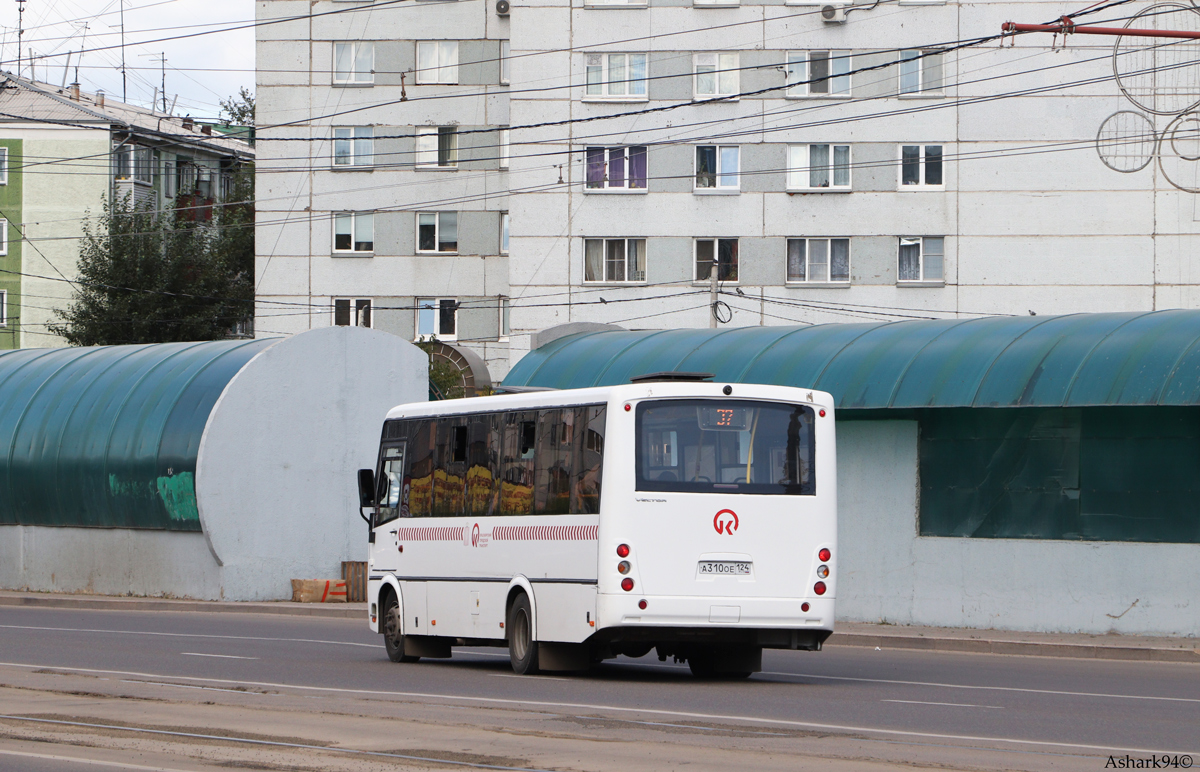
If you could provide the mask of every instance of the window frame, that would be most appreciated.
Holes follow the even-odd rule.
[[[916,144],[902,143],[898,145],[900,161],[898,176],[898,191],[945,191],[945,144],[921,143]],[[908,147],[914,147],[918,149],[917,161],[919,182],[913,184],[905,184],[904,179],[904,150]],[[938,163],[941,168],[941,183],[930,184],[926,182],[928,171],[928,150],[931,146],[939,148],[940,152]]]
[[[460,40],[440,40],[416,40],[416,58],[415,85],[459,85],[460,79]],[[422,47],[436,46],[436,66],[431,68],[421,67],[422,57]],[[453,45],[452,63],[443,63],[444,46]],[[430,70],[434,71],[431,75]]]
[[[740,156],[740,145],[695,145],[693,181],[693,193],[701,195],[719,195],[740,194],[741,169]],[[712,173],[714,185],[710,186],[699,186],[700,174],[700,153],[703,148],[714,148],[715,160],[715,168]],[[731,174],[735,177],[735,185],[721,185],[722,178],[732,176],[725,168],[723,150],[732,149],[737,150],[737,170]]]
[[[596,8],[600,9],[607,8],[644,8],[648,7],[648,0],[585,0],[584,5],[588,8]]]
[[[793,236],[785,238],[785,284],[789,286],[818,286],[835,285],[839,287],[847,287],[851,285],[852,248],[852,239],[848,236]],[[809,242],[826,241],[826,278],[821,280],[810,278],[812,274],[810,258],[813,253]],[[791,245],[793,241],[805,241],[805,279],[797,279],[792,277],[790,259]],[[846,279],[834,279],[832,274],[833,258],[833,245],[834,241],[846,241]]]
[[[648,239],[644,237],[584,237],[583,242],[584,276],[583,283],[589,285],[647,285],[648,262],[647,245]],[[588,279],[588,242],[601,242],[601,261],[603,277],[599,279]],[[621,241],[623,258],[622,267],[626,278],[620,279],[612,278],[610,271],[609,245]],[[629,249],[629,242],[637,242],[641,244],[641,278],[628,278],[635,271],[631,271],[631,257]]]
[[[498,329],[497,342],[507,342],[511,335],[511,300],[508,296],[498,295]]]
[[[648,147],[644,145],[633,145],[605,146],[596,145],[585,147],[583,156],[584,162],[584,194],[629,194],[640,195],[648,193]],[[633,151],[640,149],[646,173],[641,178],[642,187],[633,187],[629,184],[633,179],[631,174]],[[594,151],[602,151],[604,172],[600,185],[594,187],[589,177],[592,156]],[[611,178],[609,172],[614,160],[613,151],[620,151],[625,171],[622,177],[625,184],[618,186],[610,186]]]
[[[0,256],[7,256],[9,252],[9,224],[7,218],[0,218]]]
[[[0,146],[0,185],[8,185],[9,161],[9,148],[6,146]]]
[[[373,299],[369,298],[335,297],[330,300],[333,317],[333,326],[363,327],[369,329],[373,328]],[[348,324],[344,325],[337,323],[337,305],[341,301],[349,304],[347,309],[348,317]],[[366,324],[361,323],[361,315],[365,305]]]
[[[693,7],[701,8],[702,7],[736,7],[740,6],[740,0],[692,0]]]
[[[333,243],[333,255],[338,256],[350,255],[365,256],[374,255],[374,211],[360,211],[340,210],[333,212],[333,225],[332,229]],[[355,239],[357,235],[358,220],[363,216],[371,218],[371,249],[367,250],[357,249],[353,247],[359,243]],[[339,218],[347,215],[350,217],[350,227],[351,249],[337,249],[338,224]]]
[[[922,286],[937,285],[942,287],[945,283],[946,263],[945,236],[899,236],[898,240],[896,285]],[[912,246],[904,242],[919,241],[920,249],[918,254],[920,277],[916,279],[901,279],[901,249],[905,246]],[[926,275],[927,262],[926,257],[929,253],[926,244],[930,240],[936,240],[941,242],[941,267],[940,276],[930,277]]]
[[[584,72],[582,102],[644,102],[649,100],[649,53],[643,52],[600,51],[602,52],[584,52]],[[612,58],[618,56],[625,57],[624,70],[628,74],[623,81],[612,81],[611,70]],[[602,89],[601,93],[588,93],[593,85],[589,79],[591,68],[600,66],[601,80],[597,83]],[[631,58],[636,56],[642,58],[642,77],[636,81],[633,76],[634,68]],[[620,94],[610,94],[610,87],[617,82],[623,83],[626,91]],[[641,94],[633,93],[634,85],[640,82]],[[595,65],[589,61],[594,57],[600,57],[600,65]]]
[[[899,52],[897,63],[897,96],[902,97],[912,98],[929,97],[944,97],[945,65],[944,52],[939,49],[904,49]],[[915,73],[917,78],[917,88],[906,91],[904,87],[906,74],[905,70],[906,62],[917,62]],[[941,74],[936,87],[931,87],[927,82],[927,71],[934,66],[934,61]]]
[[[425,342],[435,339],[439,341],[456,341],[458,337],[458,322],[457,315],[461,305],[457,298],[441,297],[416,297],[414,305],[414,339],[418,342]],[[441,326],[443,304],[448,302],[454,304],[453,311],[453,319],[454,331],[450,333],[437,332],[425,334],[420,332],[420,315],[422,310],[430,310],[434,312],[435,327],[440,330]],[[427,301],[432,306],[423,306]]]
[[[333,86],[374,86],[375,58],[374,41],[333,41],[333,58],[331,71]],[[338,69],[338,52],[339,46],[350,46],[351,54],[351,68],[349,78],[339,78]],[[369,71],[364,79],[355,67],[359,58],[359,48],[363,46],[369,46],[371,58]]]
[[[511,137],[509,128],[503,128],[498,131],[499,145],[499,169],[505,170],[510,168],[511,156]]]
[[[853,188],[853,144],[816,142],[805,144],[788,144],[787,152],[786,190],[791,191],[816,192],[851,192]],[[812,177],[814,169],[812,158],[814,147],[828,147],[828,161],[824,167],[829,184],[824,186],[812,186]],[[846,148],[846,160],[845,167],[847,183],[841,185],[835,184],[836,176],[839,165],[837,161],[837,151],[841,148]],[[804,160],[803,165],[793,165],[793,150],[803,150]],[[797,179],[807,181],[808,185],[793,185]]]
[[[332,131],[332,167],[337,170],[368,170],[374,167],[374,126],[333,126]],[[340,143],[348,143],[350,153],[346,156],[350,159],[349,163],[338,163],[338,147]],[[368,140],[370,144],[370,152],[361,156],[358,151],[359,142]],[[370,137],[360,137],[356,134],[363,129],[370,132]],[[350,135],[346,137],[337,137],[339,131],[349,131]],[[369,159],[365,162],[360,161],[360,156]]]
[[[699,274],[699,262],[698,255],[700,242],[711,242],[718,261],[718,284],[738,284],[740,275],[739,269],[740,259],[739,237],[730,238],[724,237],[698,237],[693,239],[693,283],[709,284],[711,280],[711,271],[712,261],[708,261],[710,276],[701,278]],[[734,250],[732,265],[733,278],[720,279],[719,250],[722,241],[733,242]]]
[[[510,237],[510,213],[502,210],[500,220],[500,237],[499,254],[504,255],[509,255]]]
[[[499,54],[499,85],[510,85],[511,79],[511,74],[509,65],[511,58],[511,39],[504,39],[500,41]]]
[[[785,91],[785,98],[796,99],[827,98],[832,99],[848,99],[852,97],[853,89],[853,51],[849,49],[808,49],[785,52],[785,83],[804,82],[788,87]],[[829,73],[825,84],[829,87],[827,92],[814,92],[811,87],[815,84],[807,82],[812,78],[811,71],[812,53],[827,53],[826,60]],[[845,62],[846,73],[836,74],[833,62]],[[794,77],[792,68],[796,65],[803,67],[803,76]],[[845,91],[839,91],[833,89],[844,79]],[[794,59],[800,55],[803,59]]]
[[[719,100],[724,101],[737,101],[741,98],[737,96],[740,90],[740,51],[713,51],[711,52],[697,52],[693,54],[692,80],[693,90],[693,101]],[[713,71],[714,93],[702,93],[700,89],[700,72],[701,60],[705,57],[714,57]],[[722,73],[731,73],[734,80],[732,89],[726,92],[721,89],[721,77]],[[732,57],[733,61],[732,67],[728,68],[722,67],[721,62],[722,57]]]
[[[438,125],[436,126],[416,126],[414,135],[415,139],[415,149],[414,166],[415,170],[434,171],[457,171],[459,158],[458,125]],[[451,158],[449,163],[441,164],[442,144],[441,138],[444,134],[453,136],[453,146],[450,151]],[[422,148],[422,144],[428,144],[428,140],[423,143],[422,138],[434,138],[433,148],[428,147]],[[433,160],[432,164],[429,160],[431,156]]]
[[[417,211],[416,216],[416,253],[420,255],[455,255],[459,254],[458,226],[457,211]],[[453,250],[444,250],[440,248],[443,228],[442,219],[444,215],[455,216],[455,245]],[[431,250],[421,249],[421,217],[434,214],[434,240],[435,248]]]
[[[0,327],[8,327],[7,312],[7,297],[8,291],[4,289],[0,289]]]

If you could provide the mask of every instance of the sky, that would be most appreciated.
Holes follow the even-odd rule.
[[[75,68],[79,64],[79,81],[84,91],[104,90],[111,98],[122,99],[120,8],[124,1],[126,92],[128,102],[148,107],[164,77],[158,58],[165,52],[168,102],[178,96],[174,114],[205,118],[218,117],[220,99],[236,95],[241,87],[254,88],[254,30],[250,27],[255,11],[255,0],[26,0],[24,13],[21,74],[29,78],[31,51],[36,79],[62,85],[68,51],[74,51],[66,83],[72,82]],[[15,73],[17,66],[18,2],[0,2],[0,69]],[[175,40],[160,39],[232,27],[244,28]]]

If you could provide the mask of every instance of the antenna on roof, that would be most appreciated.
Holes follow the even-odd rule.
[[[21,77],[22,48],[23,28],[23,18],[24,4],[27,0],[17,0],[19,12],[18,37],[18,61],[17,76]]]
[[[128,104],[126,81],[125,44],[124,4],[124,0],[120,0],[120,19],[121,35],[120,39],[121,53],[121,69],[122,77],[123,97],[122,101]]]

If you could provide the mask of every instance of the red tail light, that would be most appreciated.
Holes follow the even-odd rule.
[[[810,605],[808,602],[804,602],[803,604],[802,602],[801,608],[802,612],[806,612],[810,610]]]
[[[630,547],[626,544],[621,544],[615,549],[619,557],[623,558],[627,557],[630,553]]]
[[[831,558],[831,551],[827,548],[822,548],[818,554],[819,559],[823,562],[828,562]]]
[[[647,607],[647,600],[643,599],[639,601],[638,605],[639,609],[645,610]]]
[[[824,595],[826,591],[826,586],[824,582],[818,581],[814,586],[814,592],[819,596]]]
[[[631,591],[634,587],[634,582],[632,578],[627,577],[622,580],[621,584],[621,588],[625,591]],[[822,588],[821,592],[825,591],[822,584]]]

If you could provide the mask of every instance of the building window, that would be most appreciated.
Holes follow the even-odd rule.
[[[7,219],[0,218],[0,256],[4,256],[8,255],[8,223]]]
[[[511,54],[510,40],[502,40],[500,43],[500,84],[505,85],[510,84],[510,65],[509,65]]]
[[[693,0],[693,5],[698,7],[711,6],[735,6],[739,5],[739,0]]]
[[[900,237],[899,242],[898,269],[898,282],[923,282],[928,281],[939,282],[944,280],[944,237]]]
[[[132,179],[147,184],[152,184],[155,160],[151,149],[132,146],[125,146],[115,152],[115,179],[120,180],[128,180]],[[7,151],[5,157],[5,182],[7,179]]]
[[[7,185],[8,181],[8,148],[4,147],[0,147],[0,185]]]
[[[458,302],[452,298],[418,298],[416,305],[416,324],[418,340],[427,340],[434,338],[441,340],[457,340],[457,320]]]
[[[586,152],[586,190],[596,190],[645,191],[647,186],[647,151],[645,146],[607,148],[603,147],[587,147]]]
[[[710,281],[714,257],[718,265],[717,277],[719,281],[738,282],[738,239],[696,239],[695,244],[695,281]]]
[[[935,50],[904,50],[900,52],[899,69],[899,94],[926,94],[942,92],[943,66],[943,54]]]
[[[333,132],[334,167],[357,167],[373,165],[373,127],[334,127]]]
[[[620,283],[638,283],[646,281],[646,239],[585,239],[585,282]]]
[[[935,188],[940,189],[944,188],[943,177],[943,145],[902,145],[901,150],[901,189]]]
[[[373,42],[358,42],[334,43],[334,84],[365,85],[373,84],[374,76],[374,53]]]
[[[618,100],[645,100],[647,96],[647,54],[636,54],[614,53],[610,54],[585,54],[586,81],[585,96],[592,98],[604,98]]]
[[[417,167],[451,169],[456,168],[458,160],[458,147],[457,126],[438,126],[436,127],[416,127],[416,163]]]
[[[7,290],[0,290],[0,327],[7,326]]]
[[[851,96],[851,52],[847,50],[813,50],[815,51],[788,52],[787,57],[787,81],[789,85],[786,93],[788,97],[825,96]]]
[[[500,254],[508,254],[509,250],[509,237],[510,217],[508,212],[501,212],[501,219],[500,248]]]
[[[791,145],[788,149],[788,170],[787,185],[788,189],[819,190],[849,190],[851,186],[851,154],[849,145],[812,144],[810,145]]]
[[[373,252],[373,213],[351,212],[339,212],[334,214],[334,252]]]
[[[700,145],[696,149],[695,189],[699,191],[706,190],[718,190],[736,191],[740,187],[739,164],[739,146],[718,146]]]
[[[339,326],[356,326],[369,328],[372,326],[371,317],[372,301],[368,299],[334,299],[333,303],[334,311],[334,325]]]
[[[417,47],[418,69],[416,75],[416,84],[457,84],[459,80],[458,68],[459,60],[459,41],[419,41]]]
[[[849,282],[850,239],[846,238],[789,238],[787,242],[787,283],[809,282]]]
[[[498,340],[507,340],[511,333],[511,303],[509,297],[499,296],[499,331]]]
[[[456,253],[458,248],[457,227],[457,212],[423,212],[417,214],[418,236],[417,252]]]
[[[739,89],[739,53],[701,53],[694,55],[694,96],[699,97],[715,97],[736,95]]]
[[[499,139],[499,169],[508,169],[510,165],[510,129],[505,128],[498,131]]]

